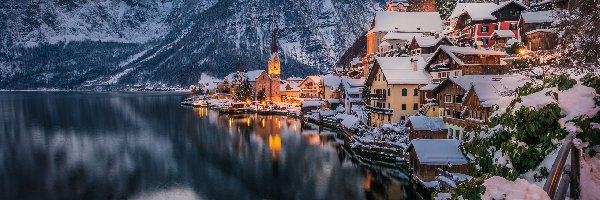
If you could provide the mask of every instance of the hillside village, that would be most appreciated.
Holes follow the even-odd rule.
[[[205,75],[193,89],[200,96],[186,103],[196,106],[215,106],[223,112],[256,112],[268,114],[288,114],[341,131],[345,134],[344,145],[367,162],[376,163],[383,161],[397,167],[407,166],[412,180],[420,186],[423,193],[442,199],[461,197],[471,199],[468,195],[483,195],[484,199],[547,199],[577,195],[584,199],[597,199],[598,175],[588,174],[598,167],[598,158],[587,154],[598,143],[598,136],[587,136],[598,133],[596,100],[599,82],[598,75],[553,68],[549,63],[557,59],[560,33],[556,26],[559,10],[568,9],[566,1],[500,1],[481,3],[456,3],[445,18],[436,10],[434,1],[419,1],[423,12],[408,12],[416,1],[389,0],[385,10],[376,12],[371,28],[366,34],[366,54],[357,56],[347,65],[334,67],[328,74],[303,77],[280,77],[285,68],[281,63],[278,52],[276,27],[273,27],[271,53],[265,70],[234,72],[220,80]]]

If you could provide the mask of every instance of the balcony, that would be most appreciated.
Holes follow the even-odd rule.
[[[386,98],[387,97],[383,94],[371,93],[370,95],[370,99],[373,100],[385,100]]]
[[[373,106],[368,105],[368,106],[364,107],[368,110],[367,111],[374,113],[380,114],[391,115],[393,114],[393,110],[385,108],[381,108]]]

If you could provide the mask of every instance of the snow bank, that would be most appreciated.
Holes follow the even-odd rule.
[[[590,159],[589,155],[583,155],[581,161],[580,182],[581,186],[580,187],[581,194],[580,199],[596,199],[600,197],[600,156],[597,156]]]
[[[518,179],[515,181],[510,181],[498,176],[495,176],[485,180],[484,185],[487,188],[481,199],[487,200],[498,199],[508,199],[531,200],[550,200],[548,194],[541,188],[535,185],[530,183],[523,179]]]
[[[341,123],[345,128],[351,129],[354,125],[360,121],[359,118],[356,117],[351,115],[345,115]]]
[[[562,114],[567,115],[558,121],[564,126],[567,121],[575,118],[581,116],[591,117],[596,115],[599,109],[595,104],[595,100],[593,99],[597,96],[595,89],[582,85],[578,83],[574,87],[559,94],[558,99],[559,106],[561,109]]]

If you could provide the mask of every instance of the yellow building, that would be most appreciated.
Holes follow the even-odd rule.
[[[299,88],[300,86],[300,96],[298,97],[305,99],[318,99],[320,98],[321,88],[321,78],[318,76],[307,76],[304,80],[304,81],[300,83]]]
[[[374,64],[366,82],[366,86],[370,89],[370,104],[366,106],[370,113],[369,125],[373,126],[379,126],[390,123],[397,123],[406,118],[417,113],[420,107],[420,94],[419,89],[430,83],[431,79],[430,75],[424,70],[425,63],[422,57],[376,57]]]

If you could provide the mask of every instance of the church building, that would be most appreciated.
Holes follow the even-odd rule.
[[[281,98],[281,94],[280,87],[281,82],[280,73],[280,59],[278,53],[278,49],[276,39],[276,32],[275,23],[273,22],[272,36],[271,47],[271,52],[267,64],[267,72],[260,75],[256,80],[255,96],[257,100],[261,90],[264,91],[266,101],[280,102]]]

